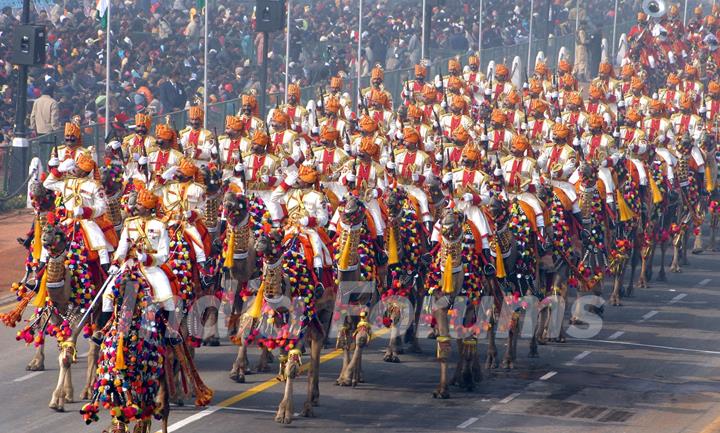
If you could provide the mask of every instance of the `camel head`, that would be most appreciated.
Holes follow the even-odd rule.
[[[65,252],[67,247],[68,241],[67,237],[63,231],[57,226],[53,224],[48,224],[43,227],[41,238],[42,245],[49,253],[51,257],[56,257]]]
[[[268,233],[261,233],[257,238],[255,246],[256,253],[264,258],[268,262],[273,263],[277,261],[283,253],[282,247],[284,236],[282,229],[273,229]]]
[[[446,208],[441,217],[441,234],[448,239],[456,239],[460,236],[465,219],[464,214],[455,210],[454,208]]]
[[[342,222],[351,226],[359,225],[363,220],[364,216],[365,206],[363,202],[357,197],[353,195],[349,195],[345,202],[343,209],[340,216]]]
[[[248,214],[248,199],[244,194],[237,192],[227,191],[223,198],[223,207],[226,213],[226,217],[229,223],[234,226],[241,223],[245,219]]]
[[[391,188],[387,193],[385,199],[385,203],[388,209],[390,216],[398,216],[407,200],[407,194],[405,190],[400,188]]]
[[[678,150],[681,154],[685,154],[689,152],[692,147],[693,141],[693,140],[689,133],[686,131],[678,141],[676,146]]]
[[[113,196],[123,188],[123,179],[122,175],[123,167],[119,164],[112,163],[106,165],[101,168],[101,183],[105,192],[109,196]]]
[[[503,227],[505,224],[509,215],[509,207],[507,201],[501,197],[497,195],[493,195],[488,203],[487,208],[490,214],[495,222],[497,227]]]
[[[445,198],[445,194],[443,192],[441,188],[441,184],[440,180],[435,176],[431,176],[427,179],[426,183],[428,194],[429,201],[434,205],[440,205]]]
[[[30,194],[32,205],[35,211],[40,212],[48,212],[53,210],[55,206],[55,194],[53,191],[46,189],[41,181],[33,181],[30,186]]]
[[[219,191],[222,186],[222,171],[214,164],[209,164],[201,169],[203,181],[206,187],[207,195],[213,195]]]
[[[583,186],[593,186],[596,184],[598,176],[597,167],[590,162],[585,161],[581,163],[579,168],[579,172]]]

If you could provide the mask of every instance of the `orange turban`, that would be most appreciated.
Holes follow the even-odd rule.
[[[512,145],[512,149],[521,152],[525,152],[530,147],[530,143],[527,137],[520,134],[516,134],[513,138],[511,145]]]
[[[147,190],[147,189],[143,187],[138,190],[137,199],[137,203],[147,209],[153,209],[157,207],[159,200],[158,196]]]
[[[630,122],[635,123],[636,123],[642,120],[642,117],[638,111],[635,107],[630,107],[627,111],[625,116]]]
[[[475,55],[470,55],[468,58],[468,65],[475,65],[479,66],[479,57]]]
[[[507,116],[502,110],[498,109],[494,109],[492,112],[491,117],[491,121],[498,124],[505,124],[507,121]]]
[[[322,126],[320,133],[320,138],[323,140],[333,142],[337,141],[339,137],[339,131],[329,124],[326,124]]]
[[[426,77],[427,71],[426,72],[426,67],[420,64],[416,64],[414,68],[414,72],[416,77]]]
[[[65,125],[64,132],[64,136],[73,136],[77,138],[79,140],[81,137],[81,132],[80,127],[73,123],[69,122],[68,121]]]
[[[304,182],[308,184],[313,184],[317,182],[319,176],[318,172],[313,165],[306,164],[302,164],[298,170],[298,178]]]
[[[581,94],[578,92],[571,92],[567,97],[567,103],[570,104],[578,106],[582,106],[583,104],[583,100]]]
[[[715,95],[720,94],[720,83],[717,83],[719,82],[713,80],[709,82],[708,87],[708,92]]]
[[[545,103],[539,99],[533,99],[530,104],[530,110],[535,113],[540,113],[540,114],[544,113],[547,109],[547,107],[546,103]]]
[[[668,16],[673,17],[677,16],[678,14],[678,8],[676,4],[672,4],[669,9],[668,12]]]
[[[507,67],[503,63],[496,65],[495,72],[495,76],[500,77],[507,78],[509,71]]]
[[[542,84],[539,80],[531,78],[530,80],[529,91],[534,94],[540,94],[544,91]]]
[[[408,117],[414,119],[420,119],[423,117],[424,113],[422,109],[413,104],[412,104],[408,106]]]
[[[554,137],[556,138],[563,139],[567,139],[570,133],[570,129],[565,125],[559,122],[553,126],[552,131]]]
[[[429,84],[426,84],[423,88],[422,92],[424,97],[428,99],[435,99],[436,97],[436,90],[434,86]]]
[[[629,63],[624,65],[621,69],[621,75],[625,78],[627,79],[631,77],[635,74],[635,70],[633,65]]]
[[[243,123],[240,117],[232,115],[228,115],[227,117],[226,115],[226,127],[235,131],[241,131],[243,128]]]
[[[264,131],[260,130],[256,130],[252,138],[252,144],[257,145],[267,146],[270,142],[270,138]]]
[[[657,111],[663,111],[665,107],[663,102],[660,101],[660,100],[654,99],[650,101],[649,105],[649,109]]]
[[[378,127],[378,126],[374,119],[369,116],[365,115],[363,116],[362,116],[359,122],[359,125],[362,130],[363,131],[367,133],[372,133],[376,131]]]
[[[639,77],[635,76],[631,78],[631,88],[634,90],[641,90],[643,89],[645,85],[643,79]]]
[[[687,92],[680,97],[679,104],[682,109],[691,109],[693,105],[693,100]]]
[[[175,133],[173,129],[169,125],[160,123],[156,126],[155,135],[158,138],[164,140],[171,140],[175,137]]]
[[[605,95],[603,89],[598,86],[592,84],[589,88],[589,93],[590,97],[597,99],[603,99]]]
[[[507,94],[506,99],[507,103],[508,103],[514,106],[515,105],[521,102],[521,100],[520,96],[517,91],[513,90]]]
[[[298,101],[301,99],[301,91],[299,86],[295,83],[292,83],[288,85],[288,95],[294,95]]]
[[[546,64],[543,62],[538,62],[535,67],[534,72],[543,76],[544,76],[548,73],[548,69]]]
[[[462,143],[466,143],[469,139],[470,138],[468,133],[466,129],[462,126],[458,126],[452,133],[452,137],[453,139]]]
[[[463,82],[462,81],[459,77],[455,76],[451,76],[450,78],[449,76],[447,87],[453,89],[461,89],[462,87]]]
[[[191,159],[187,158],[183,158],[180,162],[178,168],[179,172],[183,175],[189,177],[194,177],[197,172],[197,168]]]
[[[576,83],[577,83],[575,78],[569,73],[565,73],[562,77],[561,81],[563,86],[566,87],[575,87]]]
[[[381,66],[377,65],[372,69],[371,74],[371,79],[373,80],[378,79],[383,80],[384,78],[384,72]]]
[[[282,110],[278,108],[273,111],[272,121],[280,124],[286,126],[288,125],[290,120],[288,115]]]
[[[257,105],[257,101],[254,95],[242,95],[241,100],[242,106],[249,105],[254,109]]]
[[[672,72],[668,74],[666,81],[667,86],[675,86],[679,84],[680,84],[680,80],[678,76],[674,73],[672,73]]]
[[[611,64],[607,62],[601,62],[599,66],[599,71],[601,74],[612,75],[613,71],[613,68]]]
[[[460,71],[460,64],[458,60],[454,58],[450,58],[448,62],[448,68],[449,72],[458,71]]]
[[[462,154],[462,158],[468,160],[473,161],[477,161],[479,160],[481,156],[481,152],[480,151],[476,146],[472,145],[468,145],[463,148]]]
[[[454,108],[464,109],[466,106],[466,102],[463,96],[459,95],[453,95],[453,96],[450,102],[451,107]]]
[[[340,76],[335,76],[330,78],[330,87],[339,89],[343,87],[343,80]]]
[[[76,162],[77,167],[86,172],[92,172],[95,167],[95,163],[89,153],[83,152],[77,157]]]
[[[202,120],[204,116],[204,114],[203,109],[199,106],[191,106],[189,109],[189,116],[188,114],[189,119],[198,119]]]
[[[705,18],[706,25],[709,27],[713,27],[716,22],[716,18],[714,16],[710,15]]]
[[[370,93],[370,97],[369,98],[372,103],[378,104],[383,106],[387,105],[388,99],[386,94],[384,91],[377,89],[372,89]]]
[[[602,116],[595,113],[594,113],[589,116],[588,120],[588,124],[591,129],[599,129],[603,127],[604,123]]]
[[[361,137],[360,151],[368,155],[373,158],[378,158],[380,151],[380,146],[375,142],[375,138],[371,136]]]
[[[418,132],[415,128],[411,127],[405,127],[403,131],[403,139],[405,142],[412,143],[416,144],[420,142],[420,138],[421,138]]]
[[[136,126],[143,125],[148,130],[150,130],[152,120],[151,116],[148,115],[143,113],[137,113],[135,116],[135,124]]]
[[[326,111],[334,113],[337,113],[340,109],[340,103],[338,99],[334,97],[329,97],[325,102],[325,107]]]
[[[698,72],[696,67],[695,67],[690,64],[686,64],[684,71],[685,71],[685,74],[691,77],[696,77]]]
[[[570,74],[572,70],[572,65],[567,61],[563,59],[559,61],[558,67],[558,71],[564,74]]]

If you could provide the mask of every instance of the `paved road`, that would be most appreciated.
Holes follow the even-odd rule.
[[[237,384],[227,379],[227,371],[234,357],[234,347],[226,343],[218,348],[202,348],[196,358],[206,382],[216,391],[214,406],[203,410],[189,407],[175,409],[171,414],[171,431],[212,433],[244,431],[387,432],[600,432],[699,433],[720,432],[720,323],[717,311],[720,306],[719,253],[708,253],[691,257],[691,264],[680,274],[669,274],[669,284],[653,282],[651,288],[640,290],[621,307],[607,307],[602,331],[595,339],[542,346],[539,359],[527,359],[527,342],[519,343],[517,368],[510,372],[501,370],[487,371],[480,387],[473,393],[452,389],[449,401],[430,398],[438,377],[433,341],[422,340],[425,355],[402,355],[400,364],[383,363],[380,349],[384,341],[374,340],[366,355],[364,367],[366,383],[354,389],[333,386],[341,364],[337,354],[327,350],[321,369],[321,398],[313,419],[298,418],[288,427],[273,423],[273,414],[283,389],[267,374],[248,376],[248,384]],[[45,407],[56,378],[55,349],[49,349],[45,372],[29,374],[23,369],[32,352],[14,341],[14,331],[0,327],[0,393],[3,403],[0,409],[1,430],[11,432],[100,432],[108,418],[105,412],[100,422],[85,428],[77,411],[82,403],[68,404],[66,414],[55,414]],[[74,369],[76,395],[80,392],[85,363],[82,355]],[[301,407],[305,392],[304,377],[295,389],[296,410]]]

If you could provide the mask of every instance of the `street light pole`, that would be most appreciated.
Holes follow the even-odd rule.
[[[106,39],[105,55],[106,69],[106,76],[105,91],[106,95],[105,106],[105,137],[108,137],[110,129],[110,110],[109,106],[110,96],[110,74],[111,68],[110,64],[111,62],[110,43],[111,37],[110,33],[111,29],[111,13],[112,5],[111,7],[112,0],[107,2],[106,18],[107,22],[105,35]]]
[[[358,107],[360,106],[361,102],[360,98],[363,97],[360,95],[361,89],[361,73],[362,51],[362,36],[363,6],[363,0],[359,0],[359,12],[358,35],[357,57],[356,61],[357,77],[357,92],[356,92],[358,99],[357,103]]]
[[[285,62],[285,80],[284,84],[285,92],[285,104],[289,103],[288,102],[288,97],[289,75],[289,64],[290,46],[291,16],[290,16],[292,0],[287,0],[287,10],[286,33],[286,39]],[[300,101],[297,102],[300,103]]]
[[[527,70],[527,75],[530,76],[530,66],[532,62],[531,60],[532,48],[533,24],[534,0],[531,0],[530,9],[529,27],[528,44],[528,52],[526,64]]]
[[[16,109],[14,131],[14,137],[12,143],[12,153],[18,152],[20,158],[11,158],[12,163],[7,167],[14,175],[9,177],[12,190],[16,189],[21,185],[26,176],[27,162],[27,158],[29,150],[29,142],[27,138],[27,128],[25,123],[27,115],[27,95],[28,65],[18,65],[18,83],[16,93]],[[23,5],[21,19],[21,25],[25,25],[29,24],[30,5],[30,0],[23,0]]]

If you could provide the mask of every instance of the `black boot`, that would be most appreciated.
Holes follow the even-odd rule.
[[[99,316],[97,323],[97,331],[95,331],[91,337],[91,339],[95,344],[99,345],[102,343],[104,335],[102,331],[111,317],[113,312],[106,312],[102,311]]]
[[[376,260],[379,266],[383,266],[387,264],[388,260],[387,254],[385,250],[385,241],[383,236],[378,236],[376,239],[377,252],[376,253]]]

